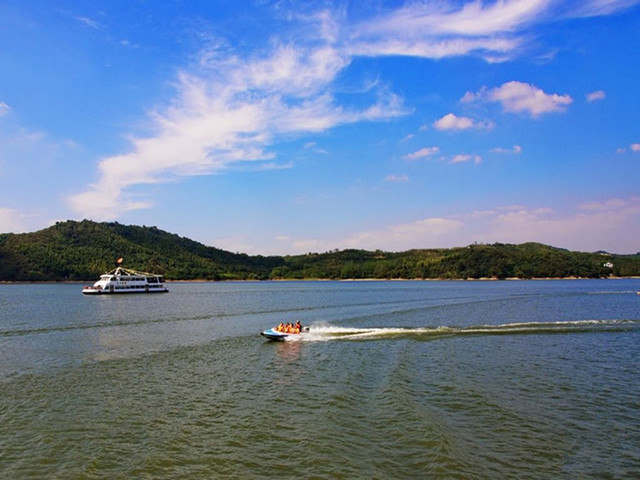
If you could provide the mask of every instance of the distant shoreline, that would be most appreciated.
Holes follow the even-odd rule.
[[[426,282],[435,281],[493,282],[512,281],[547,281],[570,280],[613,280],[636,279],[640,278],[640,276],[628,276],[624,277],[618,276],[601,277],[597,278],[569,276],[570,277],[540,277],[524,278],[516,277],[500,278],[492,277],[470,278],[395,278],[388,279],[368,278],[336,279],[309,278],[301,279],[276,279],[260,280],[256,279],[238,280],[211,280],[203,279],[181,280],[165,280],[165,284],[196,283],[252,283],[275,282],[328,282],[332,281],[339,282],[418,282],[422,281]],[[0,285],[9,285],[66,284],[72,284],[81,285],[92,284],[95,282],[90,280],[82,281],[71,280],[55,281],[10,281],[0,280]]]

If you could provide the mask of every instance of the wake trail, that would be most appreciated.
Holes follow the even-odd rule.
[[[636,330],[640,330],[640,320],[584,320],[578,321],[543,322],[523,322],[492,325],[481,325],[460,327],[450,326],[418,327],[375,327],[363,328],[326,325],[310,326],[310,333],[305,335],[288,337],[287,341],[316,341],[405,338],[422,339],[433,339],[458,336],[479,335],[514,335],[537,334],[562,334],[598,332],[616,332]]]

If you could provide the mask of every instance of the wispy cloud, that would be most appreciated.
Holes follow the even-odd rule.
[[[27,231],[28,227],[27,222],[29,215],[14,209],[0,206],[0,233],[9,233],[7,232],[19,233]]]
[[[525,0],[511,1],[507,0],[489,4],[479,1],[468,2],[462,5],[458,2],[421,2],[411,3],[403,7],[363,24],[359,30],[363,33],[371,33],[376,32],[392,34],[394,36],[415,36],[424,35],[425,29],[432,35],[458,35],[470,37],[512,32],[518,27],[536,20],[549,4],[550,0]]]
[[[385,181],[395,183],[405,183],[409,181],[409,177],[405,174],[390,174],[385,177]]]
[[[554,0],[513,0],[460,2],[443,0],[438,2],[412,2],[402,7],[385,10],[371,18],[348,24],[346,10],[326,10],[289,15],[296,34],[288,37],[286,32],[254,50],[233,51],[222,41],[203,46],[197,64],[176,74],[176,95],[149,116],[149,129],[155,133],[145,137],[132,135],[129,151],[98,160],[98,178],[82,192],[68,197],[68,204],[80,215],[100,220],[115,219],[125,211],[152,207],[153,201],[134,186],[179,180],[183,177],[216,173],[242,163],[264,163],[266,168],[278,165],[274,146],[279,139],[326,131],[340,125],[393,119],[410,113],[401,96],[377,82],[359,94],[361,108],[347,107],[335,92],[335,82],[357,56],[399,55],[430,58],[439,58],[462,55],[478,55],[489,61],[502,61],[516,56],[527,42],[526,30],[532,25],[545,22],[559,13]],[[535,117],[546,113],[564,111],[573,100],[568,95],[548,94],[535,86],[520,82],[508,82],[499,87],[466,94],[464,101],[499,102],[506,112],[523,112]],[[493,124],[456,116],[451,113],[436,122],[441,130],[476,128],[491,128]],[[591,0],[582,9],[584,15],[606,14],[619,9],[611,2]],[[100,28],[99,23],[89,17],[77,16],[76,20],[92,28]],[[434,154],[426,148],[403,157],[412,160]],[[628,0],[616,4],[630,5],[636,3]]]
[[[68,198],[70,206],[82,215],[98,219],[114,219],[124,211],[152,207],[152,201],[134,196],[128,191],[133,185],[173,181],[181,177],[216,173],[238,163],[272,161],[276,154],[267,150],[278,137],[325,131],[341,124],[390,119],[408,113],[400,96],[380,88],[370,105],[358,110],[344,108],[337,103],[331,91],[331,83],[349,61],[328,45],[305,47],[279,44],[266,56],[264,52],[243,60],[234,55],[212,55],[209,51],[200,73],[181,71],[176,87],[178,93],[169,106],[154,113],[151,117],[156,134],[147,138],[133,138],[131,152],[104,158],[99,163],[100,178],[85,191]]]
[[[492,129],[495,125],[489,121],[477,121],[467,117],[461,116],[457,116],[453,113],[449,113],[441,118],[434,122],[433,126],[438,130],[443,131],[459,131],[471,129]]]
[[[492,243],[498,242],[516,244],[533,241],[580,251],[590,251],[605,250],[618,253],[636,253],[638,249],[637,239],[640,235],[640,196],[624,198],[613,198],[594,201],[576,205],[565,205],[565,211],[561,212],[544,205],[504,205],[482,210],[471,210],[445,216],[434,216],[349,233],[342,237],[312,237],[304,238],[283,234],[270,239],[264,239],[260,247],[251,244],[251,240],[246,238],[235,238],[233,243],[224,243],[222,239],[212,239],[212,243],[231,250],[238,245],[245,245],[244,251],[256,254],[299,254],[349,248],[391,251],[404,251],[412,249],[465,246],[475,242]]]
[[[522,151],[522,147],[518,145],[514,145],[513,147],[509,149],[509,148],[498,147],[491,149],[492,154],[493,153],[502,154],[520,154]]]
[[[608,15],[627,9],[639,4],[640,0],[585,0],[573,5],[572,5],[567,16],[578,17],[590,17]]]
[[[547,0],[522,0],[518,1],[501,1],[488,4],[478,1],[471,2],[461,5],[457,2],[414,2],[392,11],[385,12],[375,18],[357,25],[353,30],[351,48],[354,54],[374,56],[383,55],[407,55],[430,58],[440,58],[457,55],[479,54],[490,61],[497,61],[506,59],[523,44],[523,40],[515,32],[520,28],[540,20],[551,2]]]
[[[489,2],[478,0],[462,2],[444,0],[437,2],[409,2],[400,8],[383,11],[375,17],[353,26],[345,43],[350,55],[377,56],[391,55],[420,57],[437,59],[451,56],[472,55],[480,56],[489,62],[500,62],[515,57],[529,41],[526,32],[529,27],[555,19],[609,15],[636,5],[640,0],[587,0],[575,6],[574,2],[552,0],[504,0]]]
[[[424,248],[421,246],[435,246],[450,245],[450,239],[462,230],[465,224],[459,220],[448,218],[427,218],[408,223],[391,225],[382,229],[361,232],[351,235],[338,243],[346,248],[382,249],[400,251],[415,248]]]
[[[415,160],[428,157],[436,154],[440,152],[440,147],[434,146],[432,147],[425,147],[416,151],[412,153],[407,154],[403,156],[404,159],[412,161]]]
[[[520,243],[535,241],[560,247],[583,251],[595,251],[603,249],[619,253],[634,253],[638,251],[637,239],[640,234],[640,197],[629,197],[592,202],[568,207],[569,211],[562,213],[545,206],[506,205],[483,211],[476,210],[443,217],[431,217],[351,234],[341,239],[307,239],[307,246],[312,245],[322,250],[333,248],[360,248],[373,250],[402,251],[417,248],[433,248],[447,246],[465,246],[474,242],[493,243],[497,242]],[[312,250],[293,250],[300,253]]]
[[[82,16],[75,16],[74,19],[83,24],[91,28],[98,29],[100,29],[100,26],[98,22],[88,17]]]
[[[510,81],[499,87],[491,89],[484,87],[475,93],[471,92],[467,92],[461,100],[462,103],[481,102],[496,102],[501,104],[504,111],[514,113],[527,113],[533,117],[537,117],[546,113],[563,112],[574,100],[568,95],[550,94],[546,93],[541,89],[533,85],[517,81]]]
[[[8,104],[7,104],[4,102],[0,102],[0,117],[1,117],[7,114],[11,111],[11,109]]]
[[[351,45],[349,50],[355,56],[407,56],[437,59],[454,56],[468,55],[475,52],[485,52],[484,58],[491,62],[499,62],[509,58],[509,54],[520,46],[519,41],[504,39],[467,39],[463,38],[444,40],[446,39],[435,39],[430,41],[412,40],[400,40],[395,39],[382,39],[376,42],[362,42]]]
[[[466,163],[473,162],[471,163],[477,164],[481,163],[482,159],[479,155],[463,154],[457,154],[452,157],[449,163],[453,164]]]
[[[618,198],[614,198],[601,201],[596,201],[583,203],[578,206],[579,210],[590,211],[609,211],[623,209],[637,200],[633,198],[626,200]]]
[[[593,92],[586,94],[586,101],[590,103],[595,101],[602,100],[606,98],[606,93],[602,90],[598,90]]]
[[[562,214],[550,208],[534,208],[518,207],[493,215],[484,235],[480,237],[484,241],[505,241],[515,243],[527,241],[537,241],[563,247],[586,251],[594,251],[602,249],[622,253],[635,253],[637,249],[637,237],[640,233],[640,197],[632,197],[625,199],[615,199],[578,205],[573,211]]]
[[[303,150],[308,150],[316,154],[329,155],[329,152],[325,149],[322,148],[317,145],[317,142],[313,141],[312,142],[308,142],[303,145]]]
[[[628,150],[629,149],[632,152],[640,152],[640,143],[631,143],[628,148],[624,147],[620,147],[616,149],[616,153],[618,154],[622,154],[627,153]]]

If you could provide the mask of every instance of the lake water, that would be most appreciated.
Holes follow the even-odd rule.
[[[609,280],[469,282],[295,282],[169,284],[169,294],[91,297],[80,294],[81,285],[0,285],[0,477],[13,479],[171,478],[464,479],[640,479],[640,300],[638,279]],[[295,341],[268,342],[257,333],[280,322],[298,320],[311,327],[311,334]]]

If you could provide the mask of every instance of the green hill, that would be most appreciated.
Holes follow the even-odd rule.
[[[557,278],[570,277],[597,278],[615,276],[636,276],[640,274],[640,255],[612,255],[604,253],[593,253],[573,252],[536,243],[526,243],[519,245],[498,244],[488,245],[471,245],[463,248],[416,250],[397,253],[348,250],[294,257],[285,257],[286,264],[275,269],[271,276],[287,278],[312,278],[363,279],[367,278],[388,279],[439,278],[443,279],[516,278]],[[612,263],[613,267],[605,266]]]
[[[125,257],[124,265],[138,270],[162,273],[170,280],[301,279],[411,279],[434,278],[457,279],[492,278],[532,278],[640,276],[640,255],[617,255],[600,252],[593,253],[573,252],[536,243],[479,245],[472,245],[462,248],[413,250],[402,252],[348,250],[280,257],[252,256],[227,252],[153,227],[127,226],[116,223],[99,223],[85,220],[60,222],[51,227],[32,233],[0,235],[0,281],[92,281],[102,273],[113,268],[116,258]]]
[[[123,256],[125,266],[139,270],[162,273],[169,279],[204,279],[213,280],[236,279],[266,279],[272,269],[284,263],[281,257],[266,257],[235,254],[201,244],[192,240],[151,227],[127,226],[116,223],[98,223],[86,220],[80,222],[70,221],[57,223],[52,227],[33,233],[0,235],[0,281],[94,280],[102,273],[113,268],[115,260]]]

